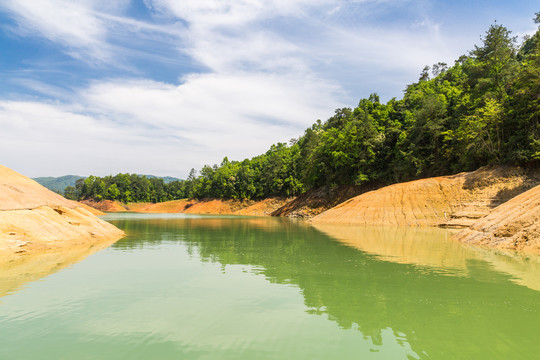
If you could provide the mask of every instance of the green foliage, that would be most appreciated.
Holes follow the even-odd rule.
[[[271,196],[294,196],[312,188],[373,182],[387,183],[472,170],[482,165],[507,163],[522,164],[540,161],[540,30],[518,47],[510,31],[500,24],[494,24],[488,30],[479,45],[467,55],[463,55],[450,67],[442,62],[423,68],[419,81],[408,86],[401,100],[392,99],[384,105],[376,94],[359,101],[358,107],[337,109],[334,115],[324,122],[318,120],[297,139],[273,145],[266,153],[240,162],[224,158],[220,165],[204,166],[198,176],[194,168],[186,181],[165,184],[158,180],[126,174],[101,179],[93,177],[77,182],[74,193],[70,188],[69,196],[116,199],[124,201],[160,201],[185,197],[206,198],[256,199]],[[540,13],[536,13],[535,21],[540,24]]]
[[[67,187],[64,192],[65,196],[71,199],[84,200],[84,199],[105,200],[117,200],[125,203],[132,202],[160,202],[185,198],[188,194],[186,191],[186,181],[171,181],[167,183],[161,178],[152,177],[150,179],[143,175],[131,174],[116,174],[118,175],[102,177],[90,176],[88,178],[77,180],[75,187]]]

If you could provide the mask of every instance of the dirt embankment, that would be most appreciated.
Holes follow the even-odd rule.
[[[98,201],[100,202],[89,200],[81,200],[80,203],[102,212],[117,212],[128,211],[122,203],[115,201],[108,200]]]
[[[130,212],[153,213],[175,213],[182,212],[194,202],[185,200],[177,200],[158,203],[129,203],[125,204],[118,201],[106,200],[99,201],[87,200],[82,200],[81,203],[104,212]]]
[[[458,175],[431,178],[396,184],[362,194],[347,201],[311,219],[312,223],[322,223],[360,225],[390,225],[467,227],[473,224],[476,220],[489,214],[494,208],[515,196],[540,183],[540,177],[537,171],[528,171],[515,167],[498,167],[496,168],[482,168],[474,172],[457,174]]]
[[[343,202],[349,199],[372,189],[359,186],[350,185],[331,189],[327,187],[311,190],[287,202],[282,206],[270,214],[273,216],[289,217],[300,218],[310,218],[330,209]]]
[[[229,214],[251,216],[268,216],[291,199],[279,198],[269,198],[261,201],[246,200],[248,201],[213,199],[191,200],[184,199],[182,200],[176,200],[159,203],[132,203],[124,204],[117,201],[105,200],[99,202],[88,200],[83,200],[82,203],[105,212],[128,212],[151,213],[177,213],[200,214],[218,214],[225,215]]]
[[[270,216],[277,210],[281,208],[291,201],[291,199],[283,198],[268,198],[261,201],[255,202],[253,204],[235,211],[234,213],[235,215],[256,216]]]
[[[198,214],[228,214],[235,215],[258,216],[269,216],[274,211],[285,203],[288,199],[273,198],[269,198],[261,201],[247,200],[242,201],[236,200],[206,199],[195,201],[184,210],[183,213]]]
[[[494,209],[491,213],[473,223],[471,227],[457,234],[456,238],[463,242],[481,245],[486,245],[503,249],[518,250],[524,252],[540,253],[540,186],[537,186],[515,197]]]
[[[105,239],[118,239],[124,236],[123,232],[112,225],[93,215],[98,212],[94,209],[89,210],[87,206],[67,199],[45,188],[34,181],[12,170],[0,165],[0,250],[5,259],[11,254],[19,254],[72,246],[101,241]]]

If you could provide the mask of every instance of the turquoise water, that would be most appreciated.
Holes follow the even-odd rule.
[[[172,215],[118,214],[105,217],[129,235],[108,248],[88,255],[84,260],[53,264],[48,275],[36,281],[28,281],[29,272],[11,275],[9,291],[0,300],[0,359],[536,359],[540,353],[540,273],[537,259],[503,255],[485,250],[465,247],[448,239],[448,232],[441,230],[314,227],[298,221],[269,218]]]

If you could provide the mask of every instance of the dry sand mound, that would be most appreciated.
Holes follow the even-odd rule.
[[[488,214],[493,208],[539,183],[537,173],[527,173],[522,169],[514,167],[499,167],[494,169],[482,168],[472,173],[463,173],[451,176],[430,178],[392,185],[357,196],[315,217],[311,221],[315,223],[349,224],[354,225],[395,225],[418,226],[457,226],[466,227],[471,225],[475,220]]]
[[[458,239],[463,242],[502,248],[536,253],[540,252],[540,186],[537,186],[532,189],[521,194],[494,209],[490,214],[474,223],[470,229],[464,230],[457,235]]]
[[[57,194],[45,188],[34,181],[3,166],[0,166],[0,249],[12,253],[23,253],[34,250],[68,246],[106,239],[118,239],[124,235],[122,231],[95,216],[87,207],[79,203],[68,200]]]

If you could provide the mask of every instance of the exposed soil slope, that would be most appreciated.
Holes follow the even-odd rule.
[[[457,235],[457,238],[463,242],[482,245],[486,245],[503,249],[507,249],[538,253],[540,252],[540,186],[536,186],[530,190],[526,191],[494,209],[489,215],[477,221],[468,229],[464,230]]]
[[[13,253],[22,253],[34,250],[41,250],[92,242],[105,239],[118,239],[124,235],[122,231],[95,216],[87,207],[79,203],[68,200],[40,185],[36,182],[3,166],[0,166],[0,251],[5,251]]]
[[[281,198],[270,198],[260,201],[248,201],[232,200],[214,199],[192,200],[176,200],[159,203],[132,203],[124,204],[117,201],[105,200],[99,202],[88,200],[83,200],[82,203],[105,212],[129,212],[152,213],[178,213],[201,214],[230,214],[250,216],[268,216],[289,201],[289,199]]]
[[[482,168],[474,172],[441,177],[437,177],[396,184],[362,194],[347,201],[315,217],[311,221],[315,223],[349,224],[356,225],[388,225],[468,227],[476,220],[488,214],[493,208],[528,189],[540,183],[537,171],[527,172],[520,168],[512,167],[498,167],[496,168]]]
[[[285,205],[290,202],[291,199],[283,198],[269,198],[264,200],[256,202],[254,204],[236,211],[234,213],[235,215],[258,216],[270,216],[276,211],[281,208]]]
[[[123,212],[128,211],[125,206],[125,205],[117,201],[108,200],[98,201],[100,202],[89,200],[82,200],[80,203],[98,210],[104,212]]]
[[[195,201],[188,206],[183,212],[191,214],[230,214],[234,213],[232,201],[223,200],[219,199],[204,199],[199,201]]]
[[[60,195],[53,192],[40,185],[36,182],[6,167],[0,165],[0,210],[15,210],[36,208],[42,206],[63,206],[71,208],[77,207],[76,203],[66,199]]]
[[[269,215],[287,201],[286,199],[273,198],[269,198],[261,201],[249,200],[234,200],[230,199],[226,200],[222,199],[211,199],[193,200],[186,208],[183,212],[191,214],[228,214],[252,216],[262,216]]]
[[[302,218],[311,218],[353,197],[373,189],[357,186],[344,186],[332,189],[325,187],[309,191],[284,204],[278,209],[271,213],[272,216],[276,216]]]

